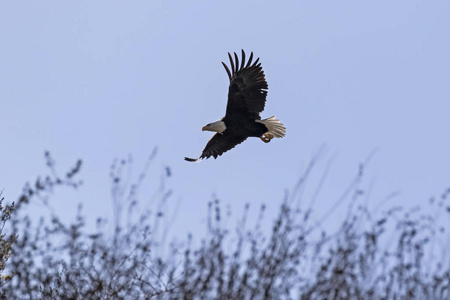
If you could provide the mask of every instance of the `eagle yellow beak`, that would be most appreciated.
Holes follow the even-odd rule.
[[[206,126],[204,126],[203,128],[202,126],[202,131],[206,131]]]

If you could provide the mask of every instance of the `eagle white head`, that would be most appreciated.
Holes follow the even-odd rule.
[[[202,126],[202,131],[211,131],[216,132],[222,134],[226,129],[227,128],[225,124],[222,120],[221,120],[211,123],[208,124],[203,127]]]

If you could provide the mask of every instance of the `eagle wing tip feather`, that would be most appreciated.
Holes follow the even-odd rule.
[[[196,159],[185,157],[184,158],[185,160],[189,162],[195,162],[199,160],[198,158]]]

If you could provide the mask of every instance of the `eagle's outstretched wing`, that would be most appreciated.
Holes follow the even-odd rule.
[[[245,53],[242,49],[242,60],[239,66],[239,59],[236,53],[234,53],[235,62],[229,52],[228,54],[231,67],[231,72],[226,64],[222,62],[230,80],[227,108],[225,117],[232,114],[239,114],[245,116],[253,117],[255,119],[260,119],[260,114],[264,109],[266,100],[268,85],[265,79],[265,75],[259,62],[259,57],[252,65],[253,51],[247,63],[245,63]]]
[[[200,157],[196,159],[185,157],[185,160],[192,162],[195,162],[202,159],[206,159],[212,156],[216,159],[217,157],[222,155],[225,152],[233,148],[247,139],[247,137],[243,136],[239,136],[229,133],[228,134],[226,130],[223,134],[216,133],[208,142],[203,151]]]

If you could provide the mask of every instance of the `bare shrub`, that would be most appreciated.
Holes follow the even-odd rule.
[[[39,177],[33,185],[27,184],[16,206],[0,206],[2,213],[0,271],[2,275],[1,287],[3,299],[295,299],[450,299],[450,268],[446,250],[439,242],[448,240],[448,234],[443,227],[439,227],[436,216],[429,215],[416,208],[393,207],[380,214],[371,213],[360,199],[365,194],[361,184],[364,166],[359,171],[346,196],[349,200],[348,213],[337,230],[319,230],[324,222],[311,222],[312,207],[301,209],[295,199],[296,191],[305,181],[314,164],[314,160],[291,195],[286,195],[269,232],[262,229],[266,211],[264,204],[260,207],[256,224],[249,224],[248,217],[250,206],[246,204],[238,225],[231,230],[223,225],[224,214],[219,200],[208,202],[207,233],[196,247],[191,235],[183,242],[167,242],[167,232],[163,225],[168,217],[167,204],[173,192],[163,184],[171,175],[171,169],[164,170],[159,187],[154,196],[158,200],[154,209],[141,209],[139,205],[139,191],[154,153],[135,183],[130,183],[128,171],[132,160],[117,160],[110,171],[112,197],[114,209],[113,230],[108,230],[108,220],[99,217],[95,231],[87,227],[80,204],[75,222],[65,222],[52,213],[35,221],[26,205],[33,201],[40,201],[49,206],[52,189],[64,187],[78,188],[81,182],[77,179],[81,166],[81,160],[64,176],[58,176],[52,158],[45,154],[50,173],[44,180]],[[431,201],[430,205],[450,216],[450,206],[445,203],[450,190],[446,190],[438,201]],[[435,253],[442,255],[437,260]]]

